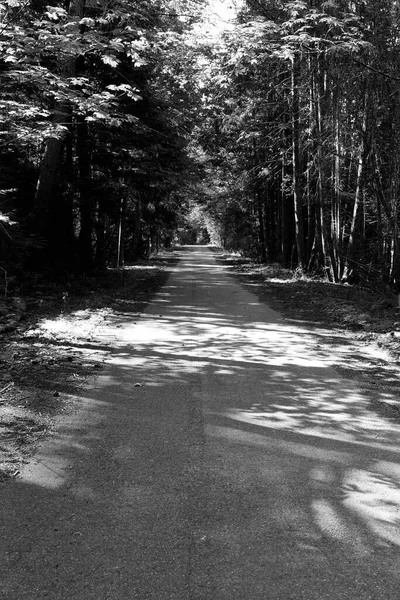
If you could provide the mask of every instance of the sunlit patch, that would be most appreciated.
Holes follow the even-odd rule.
[[[322,329],[310,331],[292,323],[286,322],[271,310],[271,319],[262,320],[264,312],[248,293],[238,292],[237,287],[224,277],[222,269],[206,262],[202,265],[190,261],[179,268],[179,281],[188,280],[194,295],[192,304],[185,299],[182,305],[165,303],[166,295],[162,294],[154,301],[151,311],[140,316],[138,320],[115,331],[120,341],[111,362],[123,367],[132,382],[139,381],[150,387],[159,387],[173,382],[183,384],[192,376],[198,374],[202,383],[202,403],[211,405],[218,403],[223,414],[233,420],[249,423],[258,427],[287,431],[345,442],[379,445],[390,445],[400,449],[400,429],[398,425],[368,410],[368,401],[353,383],[329,368],[335,356],[327,356],[320,352],[320,343],[332,339],[333,333]],[[335,343],[335,351],[347,361],[352,349],[342,343]],[[219,305],[214,302],[215,284],[224,284],[223,300]],[[378,392],[380,398],[390,399],[391,395],[386,389]],[[179,290],[174,294],[179,298]]]
[[[292,333],[287,333],[284,327],[256,323],[245,329],[230,325],[220,318],[216,318],[211,314],[201,316],[192,313],[190,320],[186,322],[179,307],[176,315],[144,316],[133,329],[127,328],[120,333],[120,339],[127,342],[130,338],[137,348],[144,350],[146,342],[152,342],[152,352],[174,354],[181,353],[214,359],[229,360],[238,363],[252,363],[276,366],[289,365],[307,366],[318,368],[325,368],[326,364],[317,357],[310,355],[307,349],[308,339],[304,337],[305,344],[300,346],[296,344]],[[285,344],[283,353],[281,344]]]
[[[124,266],[124,270],[129,271],[136,271],[151,270],[155,270],[159,268],[157,265],[147,264],[144,262],[139,263],[141,264],[129,265]]]
[[[400,430],[398,425],[369,410],[366,400],[351,383],[343,379],[326,379],[317,384],[317,378],[313,380],[297,378],[287,367],[280,372],[273,371],[265,392],[265,401],[249,402],[245,409],[238,406],[226,409],[224,415],[232,419],[267,428],[291,431],[302,434],[333,439],[344,442],[381,444],[393,438],[399,448],[399,441],[392,436]],[[274,379],[279,379],[279,383],[274,384]],[[271,396],[276,400],[271,403]]]
[[[62,456],[47,454],[43,458],[39,455],[34,463],[24,470],[23,478],[17,481],[26,484],[37,485],[49,489],[56,489],[62,486],[67,479],[70,467],[70,461]]]
[[[65,315],[63,314],[54,319],[42,319],[39,326],[41,330],[51,333],[69,333],[82,334],[90,325],[97,324],[103,321],[106,316],[110,316],[112,313],[111,309],[98,309],[96,310],[90,309],[76,311],[70,315]]]
[[[311,469],[310,476],[311,482],[318,485],[325,484],[330,484],[334,481],[335,477],[334,470],[328,465],[319,465]]]
[[[312,445],[307,442],[303,443],[294,442],[260,434],[227,427],[223,427],[212,425],[207,425],[206,432],[209,437],[235,444],[247,446],[261,447],[266,449],[266,461],[268,461],[268,452],[276,452],[283,455],[288,454],[292,456],[293,463],[298,459],[303,463],[303,458],[314,460],[318,460],[345,466],[351,464],[353,457],[352,453],[323,448],[316,445]]]
[[[347,540],[346,526],[344,522],[327,500],[321,498],[312,500],[312,507],[315,521],[322,532],[334,539],[345,541]]]
[[[398,462],[380,461],[376,461],[374,464],[374,469],[378,472],[383,474],[387,476],[397,483],[400,489],[400,465]]]
[[[335,339],[335,352],[328,356],[321,351],[321,344],[332,344],[333,333],[322,329],[308,330],[293,322],[287,322],[224,276],[224,269],[209,263],[205,255],[203,265],[190,261],[179,267],[178,277],[170,280],[179,284],[166,287],[140,317],[127,312],[109,316],[113,324],[102,330],[103,312],[97,312],[96,320],[89,323],[83,310],[77,329],[69,331],[68,316],[40,325],[50,341],[55,332],[68,331],[78,345],[88,344],[90,332],[96,327],[96,340],[113,340],[109,367],[97,380],[96,387],[104,392],[105,403],[93,405],[94,412],[121,409],[144,418],[157,421],[159,408],[175,419],[172,403],[178,404],[183,418],[179,426],[185,431],[192,404],[203,415],[206,451],[216,449],[224,459],[224,470],[230,455],[226,448],[240,456],[241,474],[235,476],[250,477],[243,462],[243,454],[257,454],[259,465],[257,475],[276,489],[286,485],[284,492],[297,498],[292,487],[300,482],[304,484],[302,509],[297,514],[291,505],[287,512],[282,511],[282,503],[276,502],[277,516],[288,522],[292,532],[297,530],[303,512],[301,539],[305,550],[313,551],[323,536],[363,557],[368,550],[359,523],[366,524],[382,543],[400,545],[399,524],[400,504],[399,489],[400,474],[394,463],[373,463],[378,476],[352,467],[362,465],[367,469],[371,459],[363,457],[383,448],[397,457],[400,450],[400,425],[368,410],[368,402],[355,385],[330,368],[339,355],[342,362],[353,360],[351,347]],[[56,462],[46,455],[24,478],[24,482],[55,489],[66,485],[71,472],[67,459]],[[78,431],[59,437],[60,445],[53,454],[82,457],[99,446],[92,429],[90,440]],[[122,491],[121,498],[133,516],[137,505],[145,506],[149,498],[146,488],[131,486]],[[137,458],[131,456],[123,443],[111,458],[124,465]],[[65,488],[83,499],[91,498],[91,490],[83,485]],[[155,413],[142,410],[144,404],[156,401]],[[376,397],[390,399],[390,392],[379,390]],[[190,294],[181,293],[189,285]]]
[[[279,408],[266,404],[262,406],[252,406],[246,410],[231,408],[224,413],[228,418],[271,429],[293,431],[301,434],[327,438],[348,442],[356,442],[359,436],[365,434],[365,430],[360,429],[361,424],[350,420],[348,412],[340,412],[340,405],[337,409],[339,413],[333,415],[329,412],[324,413],[314,409],[298,397],[298,404]]]
[[[336,541],[344,545],[351,547],[353,553],[359,556],[364,556],[371,551],[364,542],[356,527],[343,518],[338,509],[328,500],[324,498],[312,499],[312,506],[313,516],[316,524],[323,534],[331,539]]]
[[[400,481],[398,475],[394,478],[378,471],[379,467],[383,465],[387,467],[389,463],[377,463],[373,472],[361,469],[351,469],[347,471],[343,483],[343,488],[345,495],[343,502],[344,506],[358,515],[379,538],[396,545],[400,547]]]

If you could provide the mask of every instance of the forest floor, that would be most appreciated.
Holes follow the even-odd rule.
[[[79,397],[102,367],[112,349],[112,340],[106,345],[101,334],[119,311],[132,312],[132,318],[138,317],[146,305],[166,281],[170,268],[179,259],[177,254],[170,252],[119,270],[111,270],[95,278],[77,278],[57,284],[41,281],[22,286],[0,304],[0,481],[18,476],[22,464],[28,460],[43,436],[53,434],[59,416],[76,408]],[[393,299],[367,288],[344,285],[335,285],[317,279],[301,278],[291,271],[275,265],[260,265],[246,259],[225,255],[217,258],[221,263],[264,301],[283,315],[291,323],[328,332],[324,350],[330,357],[335,356],[334,365],[344,376],[354,378],[369,396],[374,409],[389,417],[400,421],[400,315]],[[375,402],[375,392],[379,387],[379,398],[386,397],[386,402]]]

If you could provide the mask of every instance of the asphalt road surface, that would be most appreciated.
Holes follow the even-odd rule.
[[[280,317],[227,274],[208,248],[186,248],[181,253],[182,259],[159,294],[136,323],[121,313],[113,334],[119,335],[111,361],[82,401],[83,409],[65,419],[57,434],[43,445],[20,479],[0,487],[0,599],[5,600],[351,600],[400,599],[400,426],[370,411],[358,387],[331,368],[328,359],[319,349],[322,333]]]

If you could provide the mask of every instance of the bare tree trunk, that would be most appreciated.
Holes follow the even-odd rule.
[[[129,260],[134,260],[138,257],[141,240],[141,212],[142,214],[141,199],[139,194],[136,199],[135,213],[134,218],[134,230],[129,255]]]
[[[98,202],[97,211],[97,216],[95,226],[96,236],[95,259],[95,266],[98,268],[103,268],[105,265],[106,229],[106,216],[104,206],[104,201],[100,198]]]
[[[316,206],[315,212],[316,218],[315,222],[316,230],[316,244],[317,252],[321,252],[321,263],[328,277],[332,280],[334,280],[336,270],[335,257],[332,248],[325,217],[324,184],[325,179],[324,166],[324,160],[322,140],[322,120],[321,97],[324,93],[324,78],[318,59],[318,77],[314,77],[312,87],[313,91],[314,123],[313,127],[315,133],[316,153],[315,151],[316,159],[317,183]]]
[[[280,225],[281,237],[281,248],[282,258],[284,265],[290,265],[294,235],[293,230],[294,226],[293,219],[293,204],[292,200],[286,192],[282,190],[281,193],[281,221]],[[282,163],[282,182],[286,176],[286,165],[284,161]]]
[[[369,99],[368,90],[365,91],[364,102],[363,119],[361,133],[361,141],[359,150],[356,179],[356,185],[353,210],[348,243],[347,248],[343,278],[348,278],[351,274],[353,269],[350,263],[353,258],[356,241],[356,235],[359,225],[359,216],[362,199],[365,162],[365,156],[367,129],[368,111]]]
[[[277,193],[275,187],[271,188],[270,186],[267,192],[267,203],[263,205],[267,215],[265,219],[264,218],[266,233],[267,261],[277,261],[277,216],[278,210]]]
[[[313,255],[313,251],[316,242],[315,209],[315,204],[312,192],[312,183],[311,170],[312,154],[309,148],[307,159],[306,184],[307,214],[307,234],[306,238],[307,242],[307,247],[306,249],[308,262],[307,266],[307,270],[312,269]],[[314,121],[314,102],[313,79],[313,75],[311,75],[311,80],[309,88],[308,128],[311,133],[315,130]],[[308,72],[312,73],[313,69],[312,60],[309,54],[307,58],[308,68]],[[308,141],[311,149],[312,141],[312,133]]]
[[[125,218],[125,199],[123,195],[120,201],[119,221],[118,234],[117,262],[117,267],[123,267],[125,263],[125,222],[124,224]]]
[[[77,137],[76,146],[78,162],[79,176],[79,185],[80,203],[79,207],[80,215],[79,248],[79,259],[80,267],[83,272],[90,272],[92,269],[92,264],[93,258],[92,254],[93,216],[93,197],[91,189],[89,140],[87,124],[83,116],[77,117]]]
[[[264,209],[261,195],[258,191],[257,196],[257,212],[259,229],[260,251],[260,260],[263,262],[267,262],[266,234],[265,230],[265,226]]]
[[[291,78],[292,112],[292,156],[294,212],[296,241],[298,260],[298,265],[302,271],[306,271],[306,250],[304,237],[303,214],[303,203],[301,179],[300,148],[300,117],[299,94],[299,58],[296,54],[292,59]]]
[[[342,232],[341,199],[341,178],[340,167],[341,159],[340,130],[340,111],[337,85],[332,94],[332,103],[334,142],[333,177],[333,192],[331,204],[331,229],[332,251],[334,258],[332,265],[334,280],[336,282],[340,281],[341,275],[342,248]]]

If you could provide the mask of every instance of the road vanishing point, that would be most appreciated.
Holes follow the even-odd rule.
[[[320,350],[329,343],[329,333],[280,316],[234,279],[207,247],[183,247],[168,281],[137,320],[120,310],[107,334],[115,340],[110,358],[93,385],[82,393],[78,410],[63,419],[55,434],[45,441],[19,477],[0,488],[0,599],[11,600],[400,600],[400,425],[374,412],[355,382],[340,375],[332,366],[329,353]]]

